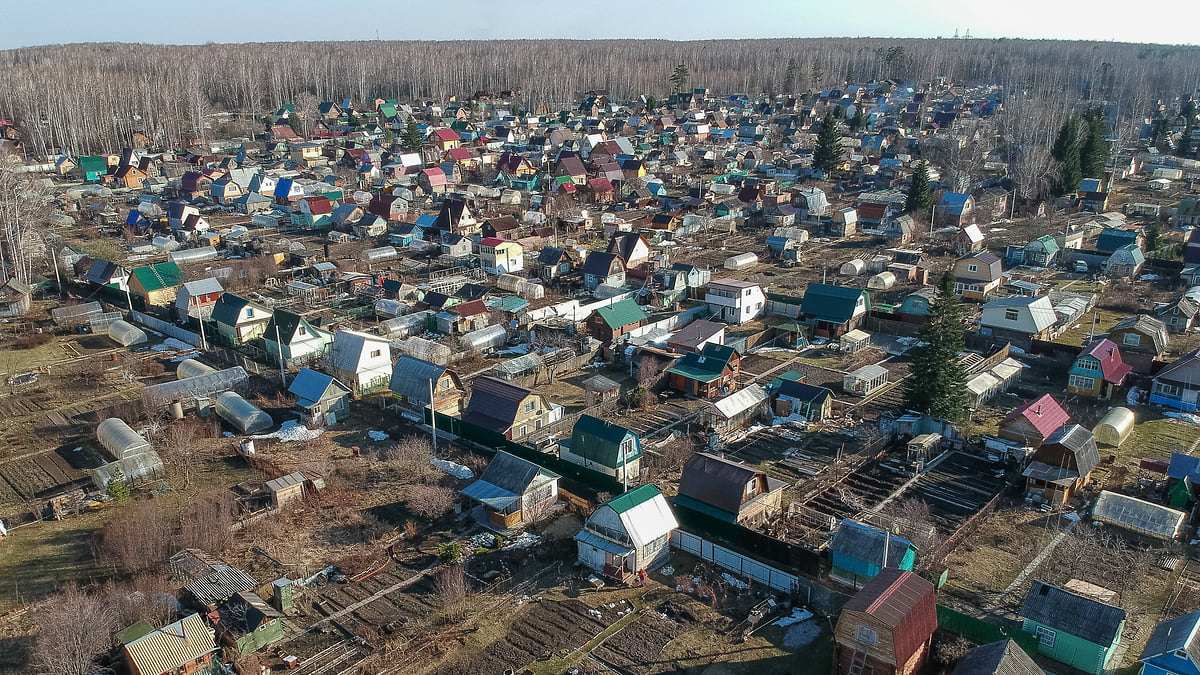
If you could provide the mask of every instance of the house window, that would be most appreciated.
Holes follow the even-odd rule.
[[[968,272],[973,273],[977,272],[979,267],[975,264],[968,264],[967,267]]]
[[[523,437],[527,435],[527,426],[522,424],[519,428],[519,433],[518,438]]]
[[[1156,393],[1162,394],[1168,396],[1177,397],[1181,395],[1181,389],[1180,387],[1160,382],[1156,382],[1153,388]]]
[[[1081,359],[1076,362],[1076,366],[1082,370],[1085,370],[1093,372],[1100,372],[1100,365],[1098,361],[1089,358],[1087,359]]]
[[[745,490],[745,497],[749,498],[754,496],[757,490],[758,482],[756,479],[754,479],[746,483]]]
[[[1135,333],[1124,333],[1122,340],[1123,344],[1131,346],[1140,346],[1140,335]]]
[[[450,389],[451,385],[451,381],[449,378],[445,378],[440,381],[439,386],[440,390],[446,390]]]
[[[370,357],[373,358],[379,358],[381,355],[381,350],[372,350],[370,353]]]
[[[634,451],[634,439],[627,439],[621,443],[621,457],[623,460],[628,458]]]
[[[1094,389],[1095,385],[1095,379],[1093,378],[1076,375],[1069,375],[1069,385],[1077,389],[1090,390]]]
[[[253,308],[246,308],[246,317],[249,318],[254,318],[254,312]]]
[[[1009,321],[1017,321],[1019,318],[1019,311],[1015,308],[1009,308],[1005,310],[1005,314],[1004,318]]]
[[[530,413],[534,411],[536,405],[535,401],[531,399],[525,402],[523,410],[527,413]]]
[[[298,334],[302,336],[307,335],[306,328],[303,326],[299,326],[298,329]]]
[[[1041,645],[1050,648],[1054,647],[1056,639],[1057,631],[1040,625],[1035,627],[1035,633]]]
[[[861,643],[868,645],[875,646],[878,640],[877,631],[861,626],[857,629],[857,640]]]

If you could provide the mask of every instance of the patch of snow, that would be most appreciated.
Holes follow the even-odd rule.
[[[506,541],[502,547],[503,550],[517,550],[530,548],[535,545],[540,541],[540,537],[527,532],[522,533]]]
[[[387,441],[390,437],[387,433],[380,431],[375,430],[371,430],[367,432],[372,441]]]
[[[722,573],[722,577],[729,585],[744,591],[750,588],[749,584],[738,579],[727,573]]]
[[[236,436],[231,432],[226,431],[224,432],[223,433],[223,437],[227,438],[231,438]]]
[[[438,458],[431,458],[431,463],[434,467],[459,479],[469,479],[474,477],[474,472],[469,468],[463,465],[447,460],[443,460]]]
[[[494,548],[497,542],[494,534],[484,532],[473,536],[468,540],[472,549],[481,548]]]
[[[199,355],[198,351],[194,353],[178,356],[171,358],[169,362],[177,363],[188,360],[197,358]]]
[[[773,623],[778,626],[785,627],[805,621],[814,616],[811,612],[799,607],[795,607],[792,611],[791,615],[780,618]]]
[[[250,436],[254,439],[275,439],[281,442],[285,442],[305,441],[315,439],[324,433],[324,429],[311,430],[293,419],[283,423],[278,431],[269,434]]]
[[[1161,277],[1155,274],[1147,274],[1139,276],[1139,281],[1152,281],[1159,280]]]
[[[1141,392],[1137,387],[1131,387],[1127,393],[1126,398],[1126,405],[1135,406],[1139,404]]]
[[[1194,414],[1171,411],[1164,411],[1164,416],[1181,421],[1193,424],[1200,424],[1200,416]]]
[[[162,352],[180,352],[195,351],[195,347],[182,341],[172,337],[168,337],[162,343],[154,345],[149,348],[153,351]]]
[[[1071,512],[1064,514],[1064,518],[1070,521],[1075,521],[1077,522],[1081,520],[1081,517],[1075,512]]]

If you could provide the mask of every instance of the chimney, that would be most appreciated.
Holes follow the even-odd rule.
[[[1034,411],[1036,416],[1041,417],[1042,415],[1041,404],[1039,403],[1035,411]]]

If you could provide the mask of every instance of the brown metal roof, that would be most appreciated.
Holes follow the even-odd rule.
[[[896,664],[905,664],[937,628],[936,594],[934,585],[914,573],[893,568],[885,568],[844,605],[843,611],[856,611],[869,615],[892,630]]]

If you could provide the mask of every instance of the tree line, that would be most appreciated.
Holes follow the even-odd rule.
[[[308,92],[322,100],[390,98],[443,100],[484,90],[519,89],[522,108],[567,106],[581,90],[606,89],[619,99],[645,94],[661,96],[688,83],[723,93],[789,93],[882,78],[1000,85],[1020,98],[1036,102],[1086,98],[1116,102],[1132,116],[1144,111],[1154,97],[1176,97],[1199,79],[1200,47],[1062,41],[850,38],[672,41],[661,40],[416,41],[318,42],[175,46],[105,43],[40,46],[0,52],[6,86],[0,89],[0,116],[10,116],[25,124],[31,154],[40,156],[59,150],[77,154],[110,151],[127,144],[133,131],[146,132],[157,146],[176,146],[189,138],[207,136],[205,117],[215,112],[262,113]]]

